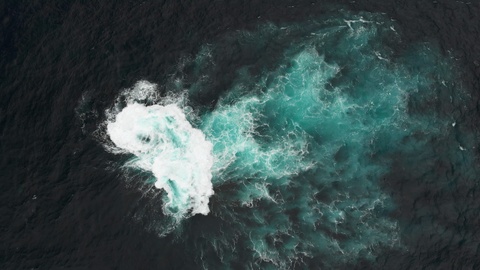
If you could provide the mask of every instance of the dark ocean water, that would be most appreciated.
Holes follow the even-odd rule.
[[[0,269],[338,269],[480,269],[479,127],[480,67],[480,3],[473,1],[233,1],[14,1],[2,0],[0,4],[0,126],[1,130],[0,205]],[[157,92],[165,97],[167,92],[187,88],[189,102],[199,119],[188,119],[211,140],[225,136],[217,127],[222,115],[254,115],[257,110],[273,131],[257,129],[262,145],[256,157],[273,149],[285,150],[278,142],[304,141],[309,154],[299,159],[288,151],[267,164],[286,169],[281,176],[266,173],[261,161],[250,166],[250,150],[235,152],[238,163],[212,178],[214,194],[210,199],[210,215],[182,216],[179,222],[171,222],[162,192],[148,187],[152,172],[125,169],[124,165],[133,155],[113,153],[107,149],[106,114],[117,98],[129,99],[119,91],[132,88],[141,79],[157,84]],[[418,98],[411,91],[404,120],[383,111],[372,116],[368,110],[322,122],[331,131],[312,135],[313,125],[296,112],[316,105],[291,93],[286,101],[270,88],[288,89],[280,78],[293,80],[299,76],[313,85],[322,84],[322,79],[314,76],[319,63],[329,63],[320,70],[330,83],[323,97],[338,101],[345,97],[325,94],[338,88],[355,97],[355,107],[366,99],[390,106],[401,105],[378,97],[384,89],[356,96],[354,92],[371,87],[349,88],[349,82],[375,81],[374,86],[400,85],[398,89],[419,87],[421,94]],[[359,16],[385,26],[373,26],[364,47],[359,50],[362,34],[351,40],[346,22]],[[329,169],[328,156],[343,164],[341,181]],[[264,191],[274,198],[270,201],[248,189],[268,181]],[[367,207],[366,217],[341,211],[342,207],[360,210]],[[305,39],[305,35],[313,32],[331,37],[325,40]],[[352,123],[339,127],[333,124],[354,119],[364,123],[358,128]],[[341,75],[327,75],[333,62],[341,68]],[[370,134],[377,134],[378,143],[362,144]],[[323,215],[317,218],[309,214],[316,203]],[[283,117],[296,123],[282,126],[274,121]],[[240,126],[247,116],[224,121]],[[253,90],[257,92],[260,102],[245,99]],[[316,89],[304,81],[291,88]],[[345,32],[332,30],[338,22],[345,22]],[[305,195],[316,199],[314,204],[297,199]],[[142,102],[148,105],[161,102],[162,97]],[[343,148],[331,137],[349,141]],[[236,136],[226,148],[240,144]],[[380,126],[387,122],[385,130],[364,128]],[[407,125],[410,135],[402,135],[403,125]],[[309,45],[321,47],[314,53],[308,50]],[[335,150],[331,156],[318,154],[330,151],[328,146]],[[324,164],[312,169],[308,161]],[[379,59],[366,57],[375,50]],[[396,64],[383,64],[382,56]],[[292,132],[281,133],[282,128],[291,128]],[[391,25],[395,31],[384,35]],[[288,184],[275,186],[281,180]]]

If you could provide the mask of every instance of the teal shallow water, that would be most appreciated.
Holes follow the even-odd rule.
[[[161,207],[165,215],[150,226],[161,236],[175,234],[190,247],[198,262],[206,268],[229,266],[233,268],[240,263],[250,268],[287,268],[317,265],[333,267],[363,260],[373,260],[382,249],[404,249],[400,224],[393,215],[397,205],[382,185],[382,180],[391,170],[392,164],[401,161],[403,167],[410,168],[436,154],[431,142],[439,141],[452,146],[440,154],[452,160],[462,160],[464,166],[469,166],[473,159],[467,155],[474,145],[471,136],[463,135],[461,141],[455,135],[456,119],[445,109],[458,107],[468,96],[457,80],[457,73],[451,57],[442,55],[434,43],[404,44],[394,23],[380,14],[339,12],[333,15],[302,23],[283,25],[265,24],[252,31],[237,31],[199,49],[197,55],[179,60],[177,71],[165,84],[170,92],[166,95],[159,95],[155,84],[142,81],[118,95],[124,104],[118,103],[107,112],[108,134],[113,142],[106,142],[108,149],[117,152],[133,154],[134,158],[125,164],[128,168],[149,172],[149,183],[166,190]],[[222,76],[233,78],[213,105],[205,105],[197,100],[215,93]],[[128,134],[132,134],[123,145],[111,135]],[[235,66],[236,54],[246,55],[247,63]],[[121,123],[119,115],[126,116],[128,120]],[[117,124],[114,134],[109,128]]]

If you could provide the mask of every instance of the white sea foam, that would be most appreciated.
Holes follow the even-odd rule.
[[[166,191],[168,199],[164,206],[164,212],[178,218],[182,218],[188,215],[203,214],[209,214],[209,198],[213,193],[211,168],[213,164],[212,145],[205,137],[201,131],[193,127],[188,121],[184,112],[180,107],[175,104],[145,106],[139,103],[133,102],[121,110],[114,118],[109,120],[107,124],[107,132],[111,140],[119,150],[133,154],[138,158],[130,163],[131,165],[153,173],[156,179],[155,187]]]

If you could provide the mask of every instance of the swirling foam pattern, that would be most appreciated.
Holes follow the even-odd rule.
[[[155,186],[166,191],[164,212],[184,224],[183,240],[204,267],[290,268],[294,267],[335,266],[361,259],[373,259],[380,247],[401,248],[397,222],[388,215],[395,207],[393,201],[381,188],[380,181],[398,155],[412,162],[425,150],[432,139],[447,136],[452,122],[437,112],[431,102],[452,92],[454,78],[449,60],[428,44],[405,46],[390,19],[376,14],[339,12],[333,16],[307,22],[278,26],[267,24],[254,31],[239,31],[226,36],[213,45],[204,46],[192,60],[184,59],[178,73],[166,85],[173,95],[151,98],[157,90],[155,85],[143,81],[125,92],[127,104],[113,113],[109,120],[107,131],[117,150],[133,154],[136,158],[128,164],[150,172],[155,176]],[[202,105],[202,96],[216,96],[216,106]],[[204,218],[195,214],[209,214]],[[216,94],[220,87],[222,94]]]

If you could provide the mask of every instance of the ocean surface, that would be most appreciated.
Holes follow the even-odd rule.
[[[202,1],[4,1],[0,1],[0,269],[480,269],[480,107],[480,1],[366,1]]]

